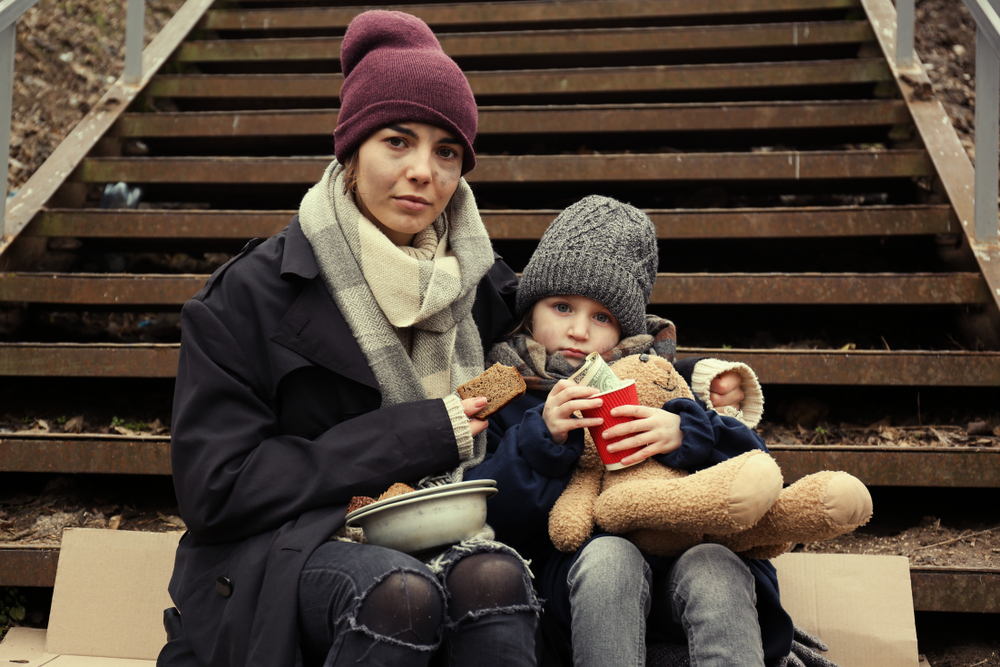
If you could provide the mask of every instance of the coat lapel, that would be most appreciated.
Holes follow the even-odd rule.
[[[282,319],[270,339],[319,365],[343,376],[378,390],[379,386],[362,352],[349,327],[320,279],[307,280],[301,293]]]

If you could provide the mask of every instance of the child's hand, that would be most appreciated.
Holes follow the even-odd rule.
[[[578,428],[597,426],[604,422],[602,418],[574,418],[575,411],[599,407],[602,403],[601,399],[588,399],[599,391],[595,387],[581,386],[570,380],[560,380],[549,393],[544,406],[542,414],[543,420],[556,444],[562,444],[566,441],[569,431]]]
[[[712,404],[716,410],[729,406],[733,406],[739,408],[740,403],[744,400],[745,395],[741,387],[742,381],[741,375],[736,370],[729,370],[715,377],[711,383],[709,388]]]
[[[606,440],[635,434],[620,441],[608,445],[607,450],[611,452],[626,450],[638,447],[643,448],[620,461],[626,465],[639,462],[654,455],[672,452],[680,447],[682,442],[682,433],[680,429],[680,416],[661,409],[644,406],[627,405],[617,407],[611,410],[611,415],[617,417],[626,416],[635,418],[634,420],[611,427],[602,434]]]
[[[466,416],[470,418],[470,427],[472,436],[475,437],[487,428],[488,424],[487,420],[473,419],[472,417],[484,408],[489,400],[485,397],[474,397],[460,401]]]

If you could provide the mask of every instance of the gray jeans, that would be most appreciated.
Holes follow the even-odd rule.
[[[338,667],[344,665],[419,667],[434,665],[531,667],[536,663],[534,646],[538,606],[524,563],[514,552],[487,548],[458,551],[437,574],[420,561],[398,551],[348,542],[331,541],[320,546],[310,557],[299,578],[299,620],[300,642],[306,667]]]
[[[764,667],[763,651],[755,604],[754,577],[741,559],[724,547],[713,544],[697,545],[678,558],[666,576],[654,578],[650,568],[637,547],[623,538],[604,535],[587,543],[569,572],[573,659],[575,667],[645,667],[647,621],[662,634],[676,634],[682,642],[687,640],[691,667]]]

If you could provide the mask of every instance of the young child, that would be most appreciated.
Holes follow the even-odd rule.
[[[488,520],[499,538],[531,561],[539,593],[561,633],[570,632],[574,666],[645,665],[646,638],[687,643],[692,664],[701,666],[771,665],[790,653],[793,624],[780,605],[775,568],[768,562],[743,558],[716,544],[701,544],[677,558],[657,558],[640,552],[631,542],[613,535],[596,535],[574,554],[558,553],[548,537],[548,513],[568,482],[583,449],[583,427],[600,427],[601,419],[574,418],[576,411],[600,405],[596,390],[567,380],[590,352],[600,352],[608,362],[633,354],[654,353],[675,362],[675,330],[669,321],[645,314],[659,263],[653,222],[640,210],[606,197],[590,196],[563,211],[549,227],[523,273],[515,304],[522,323],[487,355],[487,365],[497,362],[515,366],[524,378],[529,392],[489,420],[489,458],[474,470],[472,477],[496,479],[501,492],[489,501]],[[663,463],[693,472],[752,449],[766,450],[763,440],[750,429],[761,419],[762,396],[754,374],[744,365],[710,359],[676,361],[704,410],[671,409],[678,399],[660,409],[643,406],[622,406],[612,413],[636,418],[604,431],[605,438],[629,436],[612,446],[616,450],[642,447],[623,461],[626,465],[653,456]],[[696,434],[713,433],[710,442]],[[699,420],[710,428],[692,428]],[[740,417],[721,416],[711,408]]]

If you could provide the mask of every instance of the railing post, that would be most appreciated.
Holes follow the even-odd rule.
[[[144,43],[144,20],[145,0],[128,0],[127,8],[125,56],[125,83],[129,85],[137,85],[142,78],[142,55]]]
[[[989,44],[981,27],[977,29],[975,88],[976,94],[975,117],[975,238],[980,243],[996,241],[998,237],[998,170],[998,156],[1000,152],[1000,56]]]
[[[6,235],[6,227],[7,181],[9,170],[10,142],[12,110],[12,87],[14,71],[14,59],[16,43],[16,22],[12,22],[0,32],[0,141],[5,148],[2,161],[4,165],[3,173],[5,179],[4,196],[0,211],[0,236]]]
[[[901,70],[910,68],[913,64],[915,21],[915,0],[896,0],[897,15],[896,36],[896,51],[895,56],[897,68]]]
[[[12,110],[12,87],[13,83],[16,41],[16,23],[22,14],[35,5],[39,0],[1,0],[0,5],[0,140],[3,146],[4,155],[3,159],[5,184],[3,201],[0,205],[0,237],[6,235],[6,217],[7,191],[6,181],[9,170],[10,137]]]
[[[977,25],[976,40],[976,71],[975,84],[976,100],[975,123],[975,185],[974,222],[975,238],[978,243],[995,243],[998,238],[998,159],[1000,155],[1000,0],[962,0]]]

